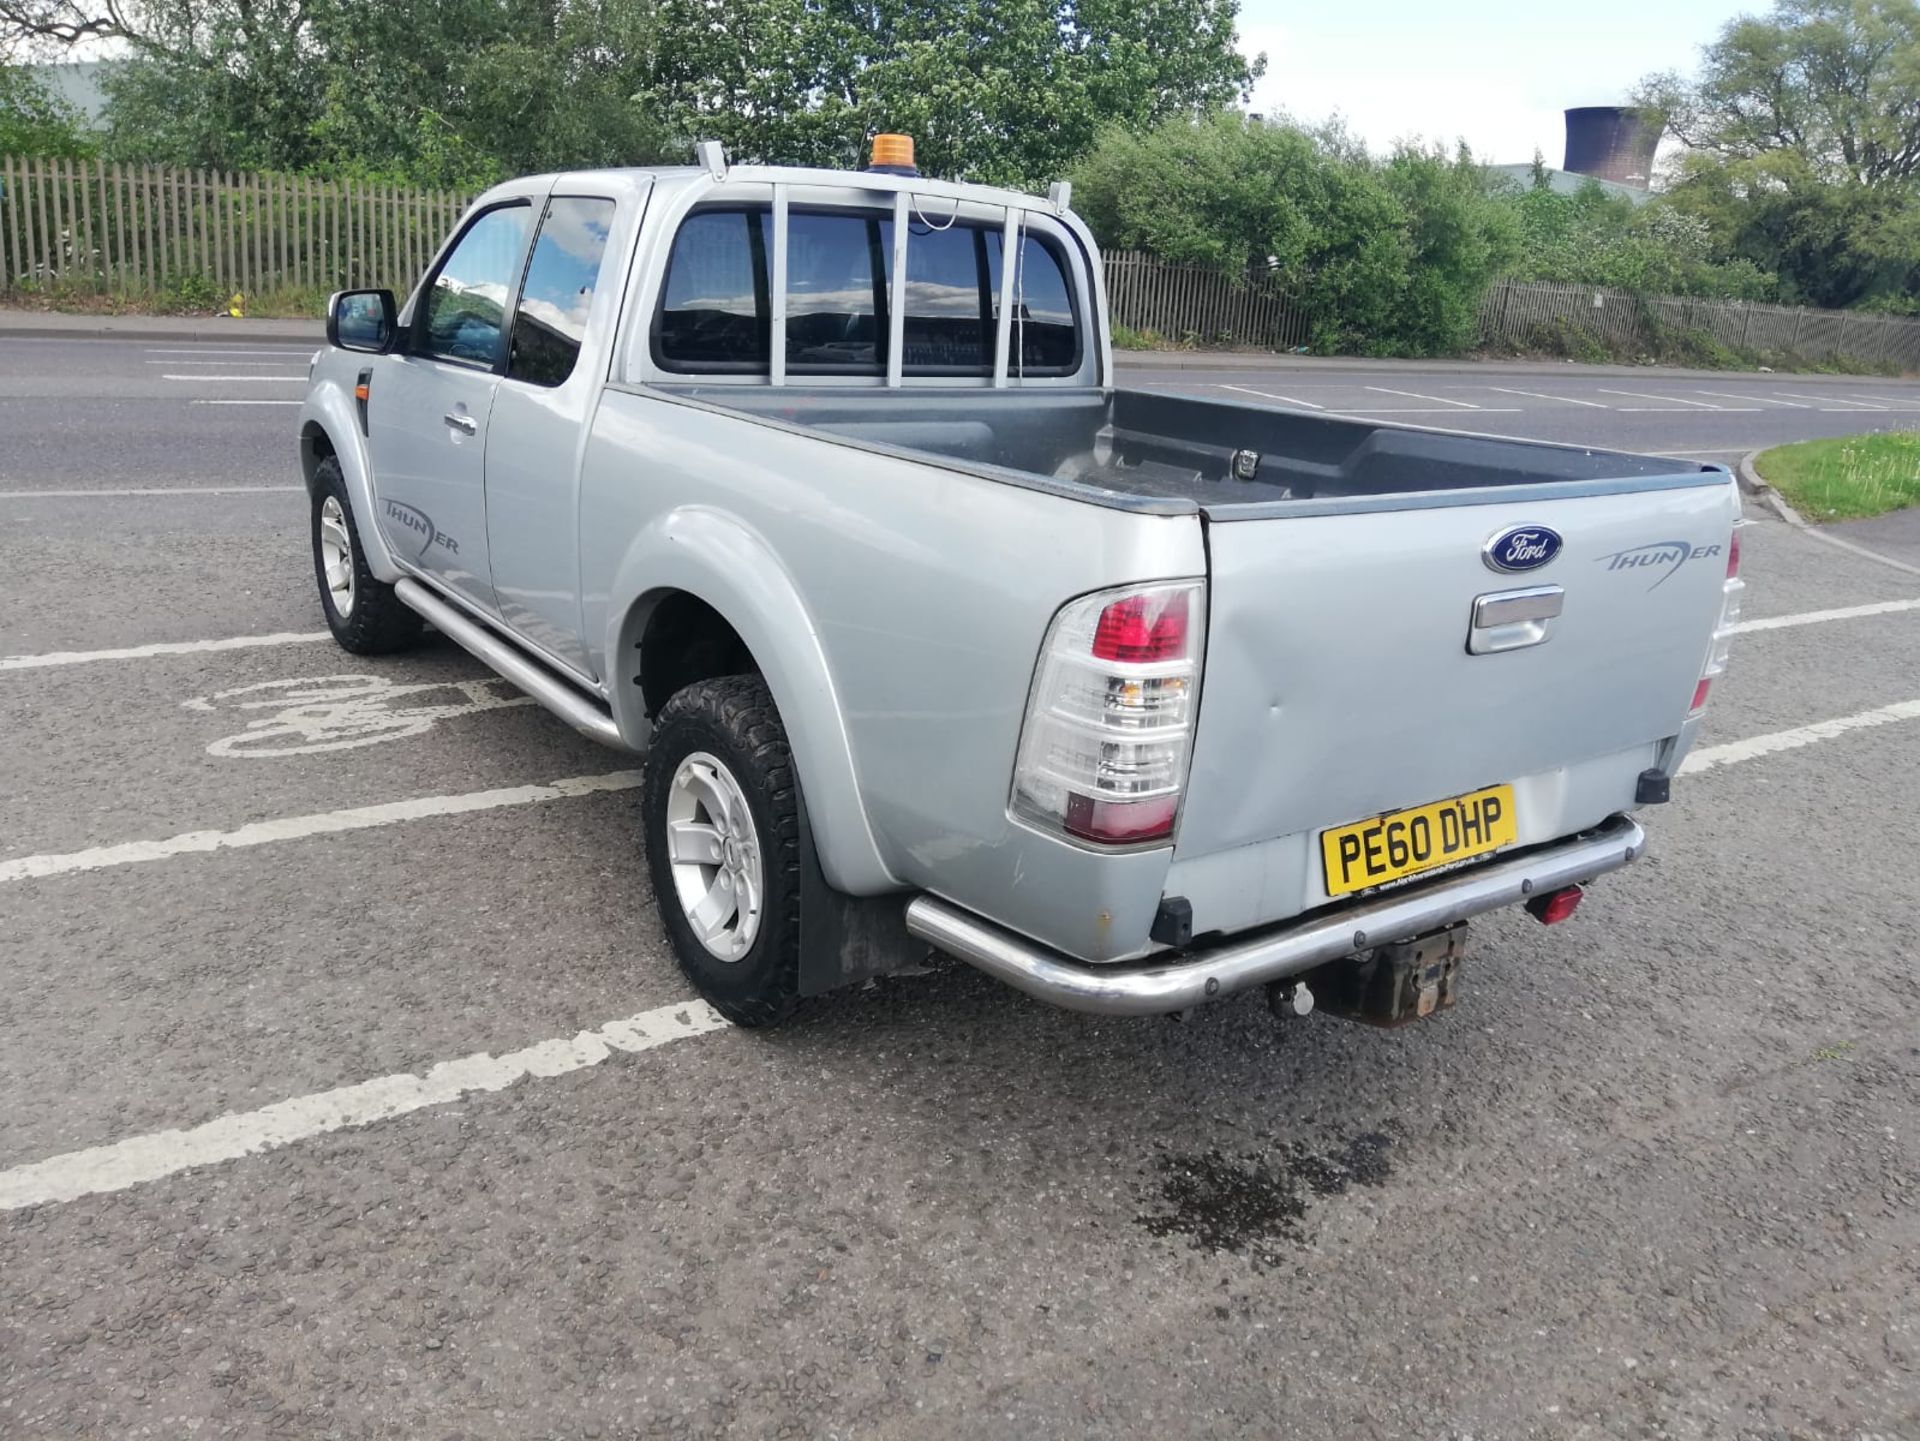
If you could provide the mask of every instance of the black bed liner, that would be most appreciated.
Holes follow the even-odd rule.
[[[908,389],[703,386],[682,392],[708,403],[869,443],[939,456],[952,462],[1158,501],[1184,502],[1218,517],[1242,509],[1439,492],[1716,476],[1719,468],[1680,460],[1390,425],[1271,406],[1122,389]],[[1235,456],[1251,451],[1252,480],[1237,478]]]

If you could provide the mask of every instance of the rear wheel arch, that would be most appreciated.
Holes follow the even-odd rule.
[[[636,603],[623,630],[622,663],[628,668],[622,689],[637,690],[647,718],[656,717],[677,692],[697,682],[729,675],[756,674],[762,669],[738,629],[711,604],[688,590],[670,589],[652,592]]]
[[[623,613],[610,658],[611,697],[615,718],[630,745],[643,746],[651,735],[654,717],[686,686],[731,675],[760,676],[791,740],[793,767],[806,797],[812,829],[829,882],[848,894],[875,894],[899,887],[881,856],[867,820],[838,703],[817,638],[796,593],[769,618],[737,596],[721,597],[694,583],[654,588],[638,596]]]

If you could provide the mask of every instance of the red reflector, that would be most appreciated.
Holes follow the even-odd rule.
[[[1107,843],[1128,843],[1162,838],[1172,833],[1177,807],[1177,796],[1166,796],[1144,801],[1104,801],[1076,793],[1069,793],[1063,825],[1068,833],[1089,840]]]
[[[1185,654],[1188,631],[1188,592],[1179,591],[1169,594],[1127,597],[1108,604],[1101,613],[1091,651],[1097,659],[1126,662],[1147,662],[1179,658]]]
[[[1690,712],[1699,712],[1705,707],[1712,682],[1711,678],[1699,680],[1690,707]]]
[[[1736,529],[1732,533],[1728,549],[1728,560],[1726,575],[1728,579],[1736,578],[1739,573],[1741,556],[1740,530]]]
[[[1569,918],[1574,914],[1584,896],[1584,890],[1579,885],[1571,885],[1527,902],[1527,911],[1544,924],[1556,924]]]

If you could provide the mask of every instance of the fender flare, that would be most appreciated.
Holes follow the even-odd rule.
[[[364,560],[375,578],[390,585],[406,574],[387,548],[376,514],[370,462],[352,398],[337,381],[327,380],[314,385],[302,406],[300,451],[304,479],[310,493],[320,457],[311,442],[311,432],[316,429],[324,434],[340,464],[354,514]]]
[[[830,885],[851,895],[873,895],[902,888],[882,858],[863,806],[844,717],[818,631],[794,581],[766,541],[731,514],[691,505],[662,514],[633,541],[615,574],[609,596],[607,648],[614,715],[629,743],[643,742],[650,728],[638,685],[638,642],[656,605],[672,593],[685,592],[708,604],[734,628],[757,662],[786,728],[819,859]]]

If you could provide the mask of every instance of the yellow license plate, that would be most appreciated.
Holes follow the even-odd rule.
[[[1388,814],[1322,832],[1321,840],[1327,892],[1332,897],[1384,884],[1489,853],[1518,840],[1512,786],[1498,785],[1432,804]]]

